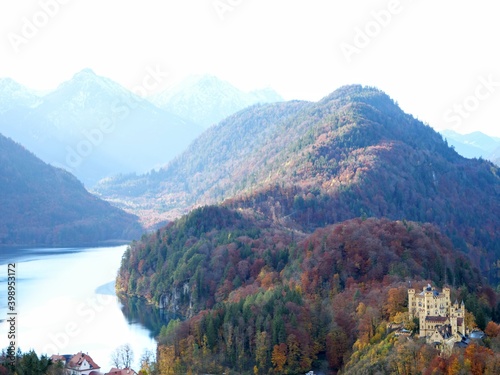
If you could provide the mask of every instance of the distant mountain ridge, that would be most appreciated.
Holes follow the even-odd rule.
[[[145,171],[165,163],[183,150],[201,131],[201,127],[158,108],[146,100],[132,93],[110,79],[96,75],[91,69],[84,69],[68,81],[63,83],[55,90],[34,101],[32,96],[10,80],[4,80],[0,88],[0,95],[9,106],[0,115],[0,131],[23,145],[45,161],[71,171],[87,185],[91,186],[101,179],[109,175],[137,171]]]
[[[2,215],[0,215],[0,245],[49,246],[78,246],[101,243],[106,241],[129,240],[140,237],[143,228],[137,223],[137,218],[118,209],[88,193],[80,182],[68,172],[51,166],[43,162],[21,146],[10,139],[0,135],[0,204]]]
[[[40,97],[30,90],[24,86],[18,83],[10,78],[0,78],[0,114],[9,111],[14,110],[19,107],[32,107],[36,105],[40,101]]]
[[[450,145],[454,147],[457,152],[463,156],[469,158],[484,158],[492,161],[499,165],[500,159],[500,138],[490,136],[478,131],[467,134],[461,134],[451,130],[444,130],[440,132],[447,140]]]
[[[206,128],[217,123],[227,117],[246,107],[259,103],[267,103],[283,101],[283,99],[280,95],[270,88],[248,92],[244,92],[227,82],[210,75],[200,75],[188,77],[173,87],[151,97],[150,100],[159,107],[164,109],[179,116],[190,120]]]

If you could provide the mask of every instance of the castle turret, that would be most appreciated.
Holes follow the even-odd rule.
[[[445,298],[448,303],[451,302],[450,292],[450,288],[443,288],[443,293],[445,297]]]
[[[417,311],[415,295],[415,289],[408,289],[408,306],[409,318],[412,319],[417,315]]]

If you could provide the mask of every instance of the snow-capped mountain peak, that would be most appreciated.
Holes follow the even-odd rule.
[[[237,88],[228,82],[211,75],[195,75],[187,78],[175,86],[150,98],[151,101],[159,107],[206,127],[218,122],[232,114],[244,108],[257,103],[266,103],[275,102],[283,100],[280,95],[271,89],[267,89],[250,92],[245,92]]]

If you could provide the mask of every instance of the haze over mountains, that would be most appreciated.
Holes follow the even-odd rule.
[[[498,165],[500,165],[500,138],[489,136],[479,131],[467,134],[461,134],[451,130],[445,130],[441,132],[451,146],[453,146],[458,153],[468,158],[482,158],[490,160],[494,162]]]
[[[206,128],[217,123],[227,117],[246,107],[259,103],[269,103],[283,101],[283,98],[273,90],[269,88],[250,92],[244,92],[227,82],[219,79],[213,76],[203,75],[189,77],[173,87],[150,98],[153,103],[165,110],[187,119]]]
[[[62,84],[54,91],[44,96],[34,105],[26,106],[26,101],[15,101],[16,97],[11,98],[13,104],[9,106],[17,109],[5,111],[0,121],[0,132],[19,142],[45,161],[71,171],[87,185],[92,185],[102,178],[111,174],[149,169],[165,162],[181,151],[202,130],[195,125],[159,109],[146,100],[139,97],[110,80],[96,75],[90,70],[83,70],[75,75],[71,80]],[[5,91],[1,86],[0,91]]]
[[[10,78],[0,78],[0,114],[3,116],[10,112],[13,116],[16,111],[35,107],[41,100],[41,98],[33,92]]]
[[[201,133],[206,123],[198,124],[187,118],[182,118],[168,111],[159,108],[149,101],[134,94],[110,79],[96,75],[91,69],[85,69],[78,73],[70,80],[61,84],[57,89],[43,96],[38,95],[10,79],[0,79],[0,132],[25,146],[46,162],[63,168],[73,173],[88,186],[92,186],[102,178],[120,173],[143,172],[163,165],[184,150],[193,139]],[[173,93],[168,99],[179,103],[185,99],[184,105],[193,107],[197,103],[199,117],[193,116],[195,120],[205,116],[217,121],[229,112],[238,110],[252,101],[237,89],[211,76],[208,87],[205,81],[192,81],[189,93],[184,91],[181,99]],[[167,93],[163,93],[162,102],[168,108]],[[264,100],[262,95],[254,94],[254,100]],[[223,95],[227,99],[222,109],[220,100]],[[277,95],[268,100],[280,99]]]

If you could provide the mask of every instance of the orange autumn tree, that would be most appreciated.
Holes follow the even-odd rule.
[[[500,333],[500,325],[492,321],[490,321],[487,325],[485,329],[485,334],[489,337],[497,337]]]
[[[488,359],[494,355],[492,350],[474,343],[467,346],[464,353],[465,362],[467,366],[470,366],[471,373],[474,375],[484,374],[486,366]]]
[[[282,372],[287,360],[287,345],[284,343],[280,343],[282,344],[276,345],[273,348],[271,359],[273,365],[278,373]]]

